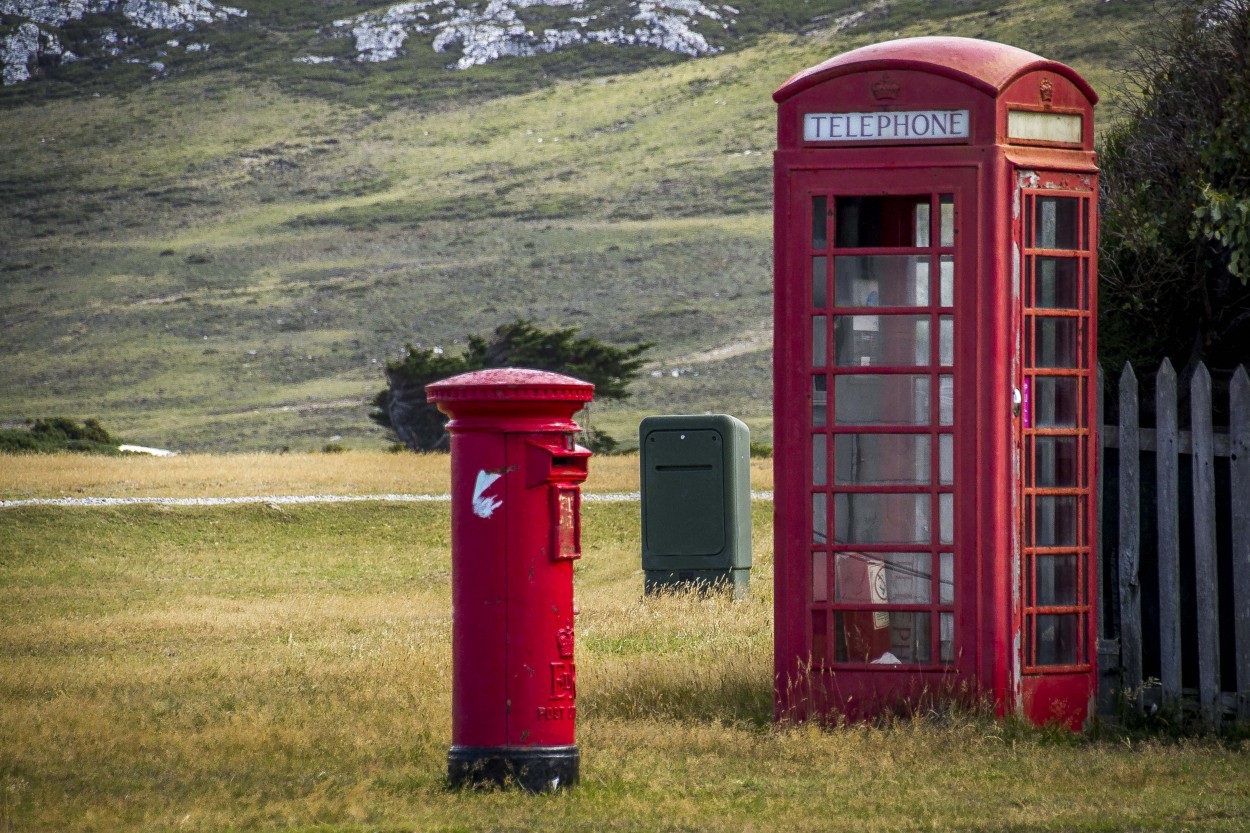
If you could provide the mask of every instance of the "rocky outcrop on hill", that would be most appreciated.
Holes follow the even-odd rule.
[[[39,67],[60,64],[91,57],[121,57],[134,42],[127,29],[144,30],[194,31],[198,25],[216,23],[248,15],[245,10],[213,3],[208,0],[0,0],[0,61],[4,86],[29,80]],[[78,27],[72,35],[62,29],[69,23],[82,20],[97,15],[101,24],[97,27]],[[201,51],[207,45],[200,43],[182,45],[179,41],[169,41],[169,48],[183,47],[188,51]],[[148,65],[158,72],[165,67],[159,61]],[[142,63],[149,63],[141,59],[130,59]]]
[[[646,46],[691,56],[719,52],[697,29],[703,21],[728,29],[739,12],[734,7],[687,0],[490,0],[484,4],[462,0],[428,0],[397,4],[380,13],[369,13],[333,22],[328,34],[355,39],[355,61],[380,62],[397,58],[409,36],[433,34],[433,49],[438,52],[461,52],[452,67],[458,70],[508,57],[531,56],[583,44]],[[330,60],[324,57],[310,56],[298,60],[314,64]]]
[[[402,3],[334,22],[322,31],[323,36],[354,39],[353,59],[361,63],[385,62],[400,56],[410,38],[421,36],[437,52],[457,56],[449,68],[464,69],[508,57],[532,56],[584,44],[649,47],[693,57],[720,51],[701,29],[730,29],[739,13],[733,6],[693,0],[424,0]],[[117,59],[148,66],[158,76],[164,71],[166,50],[203,51],[210,45],[200,37],[169,39],[157,50],[140,51],[143,31],[194,32],[199,27],[248,16],[245,10],[204,0],[0,0],[0,67],[4,86],[35,78],[42,69],[85,59]],[[307,65],[334,62],[334,56],[308,55],[294,59]]]

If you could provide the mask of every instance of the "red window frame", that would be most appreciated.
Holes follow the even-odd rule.
[[[956,556],[955,507],[957,445],[953,397],[956,385],[955,333],[959,325],[955,309],[955,277],[959,270],[956,229],[961,189],[952,186],[919,188],[912,186],[887,193],[847,187],[804,191],[806,254],[802,262],[809,320],[806,375],[814,407],[806,414],[805,470],[810,559],[808,567],[811,654],[813,665],[848,670],[947,670],[957,665],[962,649],[956,613],[959,560]],[[928,304],[911,306],[836,305],[836,257],[893,256],[927,257],[929,268]],[[926,246],[837,246],[837,199],[841,197],[927,198],[929,225]],[[859,366],[840,363],[835,340],[834,316],[905,316],[928,321],[928,363]],[[908,425],[836,424],[838,379],[869,375],[926,377],[928,384],[928,421]],[[837,483],[839,439],[856,435],[908,435],[927,438],[929,467],[928,482],[896,484]],[[837,505],[859,495],[915,495],[928,500],[928,541],[909,543],[836,542]],[[929,615],[928,660],[887,665],[839,657],[837,620],[845,624],[850,616],[877,618],[895,613],[919,613]],[[928,603],[911,604],[868,601],[838,602],[837,561],[845,556],[864,565],[865,583],[870,586],[885,554],[928,555]],[[951,236],[942,239],[942,204],[948,196],[951,203]],[[942,261],[950,258],[951,287],[943,296]],[[949,322],[950,355],[941,356],[943,323]],[[944,414],[941,399],[945,381],[952,403]],[[947,438],[950,471],[943,471],[943,438]],[[815,419],[815,409],[823,403],[818,383],[823,383],[824,420]],[[817,476],[816,453],[824,454],[823,479]],[[943,596],[943,578],[949,579],[950,592]],[[825,274],[814,274],[818,257]],[[949,647],[943,655],[943,636],[948,635]],[[823,522],[824,540],[818,538]]]
[[[1092,493],[1094,482],[1094,386],[1097,373],[1092,346],[1095,332],[1095,292],[1090,280],[1095,268],[1096,230],[1094,226],[1096,191],[1071,189],[1066,175],[1031,173],[1019,193],[1021,209],[1017,234],[1022,246],[1022,289],[1018,320],[1021,349],[1021,407],[1019,450],[1022,459],[1020,607],[1024,674],[1039,675],[1089,671],[1094,661],[1092,640],[1095,542]],[[1038,229],[1044,204],[1076,206],[1074,228],[1064,230],[1056,219],[1054,237],[1072,234],[1069,246]],[[1065,340],[1072,353],[1065,361],[1056,358]],[[1058,598],[1057,586],[1070,586],[1070,598]],[[1069,282],[1067,299],[1061,299],[1063,281]],[[1072,643],[1067,647],[1061,645],[1061,630]],[[1070,448],[1061,461],[1060,447]]]

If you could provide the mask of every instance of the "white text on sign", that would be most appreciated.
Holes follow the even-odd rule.
[[[838,113],[810,113],[804,115],[804,140],[811,142],[924,140],[941,139],[963,139],[969,137],[969,110],[935,110],[931,111],[905,111]]]

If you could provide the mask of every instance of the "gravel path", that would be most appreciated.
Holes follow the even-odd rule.
[[[101,507],[135,505],[195,506],[216,506],[254,504],[278,505],[363,502],[393,502],[438,503],[451,501],[448,494],[429,495],[409,494],[376,494],[371,495],[252,496],[191,498],[147,497],[129,497],[40,498],[19,500],[0,500],[0,509],[14,508],[26,506]],[[613,502],[636,501],[640,499],[639,491],[622,493],[582,493],[583,502]],[[772,500],[773,492],[752,492],[752,499]]]

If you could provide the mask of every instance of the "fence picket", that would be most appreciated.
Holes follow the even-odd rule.
[[[1216,728],[1220,721],[1218,598],[1215,510],[1214,455],[1211,402],[1211,383],[1210,374],[1204,364],[1199,363],[1191,381],[1191,422],[1194,446],[1192,459],[1194,492],[1195,585],[1197,598],[1199,687],[1199,699],[1204,721]]]
[[[1234,614],[1238,702],[1238,714],[1241,719],[1250,719],[1250,380],[1245,367],[1241,365],[1234,374],[1230,388],[1230,444],[1232,548]]]
[[[1122,691],[1132,696],[1136,705],[1140,706],[1142,682],[1142,638],[1140,584],[1140,518],[1138,384],[1132,366],[1126,363],[1120,377],[1119,388],[1119,582],[1120,631],[1122,674]]]
[[[1156,377],[1156,456],[1159,592],[1160,675],[1164,704],[1173,709],[1179,704],[1181,692],[1181,650],[1179,540],[1179,461],[1177,399],[1177,376],[1169,360],[1165,358]]]
[[[1104,492],[1105,468],[1105,408],[1104,404],[1105,376],[1103,367],[1100,363],[1097,367],[1097,379],[1095,399],[1095,424],[1100,430],[1096,454],[1096,485],[1097,537],[1094,550],[1098,565],[1102,564],[1102,549],[1104,533],[1104,509],[1105,501],[1101,499]],[[1114,633],[1113,618],[1109,605],[1105,604],[1106,595],[1104,570],[1098,568],[1096,578],[1097,595],[1099,616],[1098,627],[1100,646],[1100,667],[1103,666],[1101,655],[1104,649],[1103,642],[1111,639]],[[1114,651],[1118,659],[1118,646]]]

